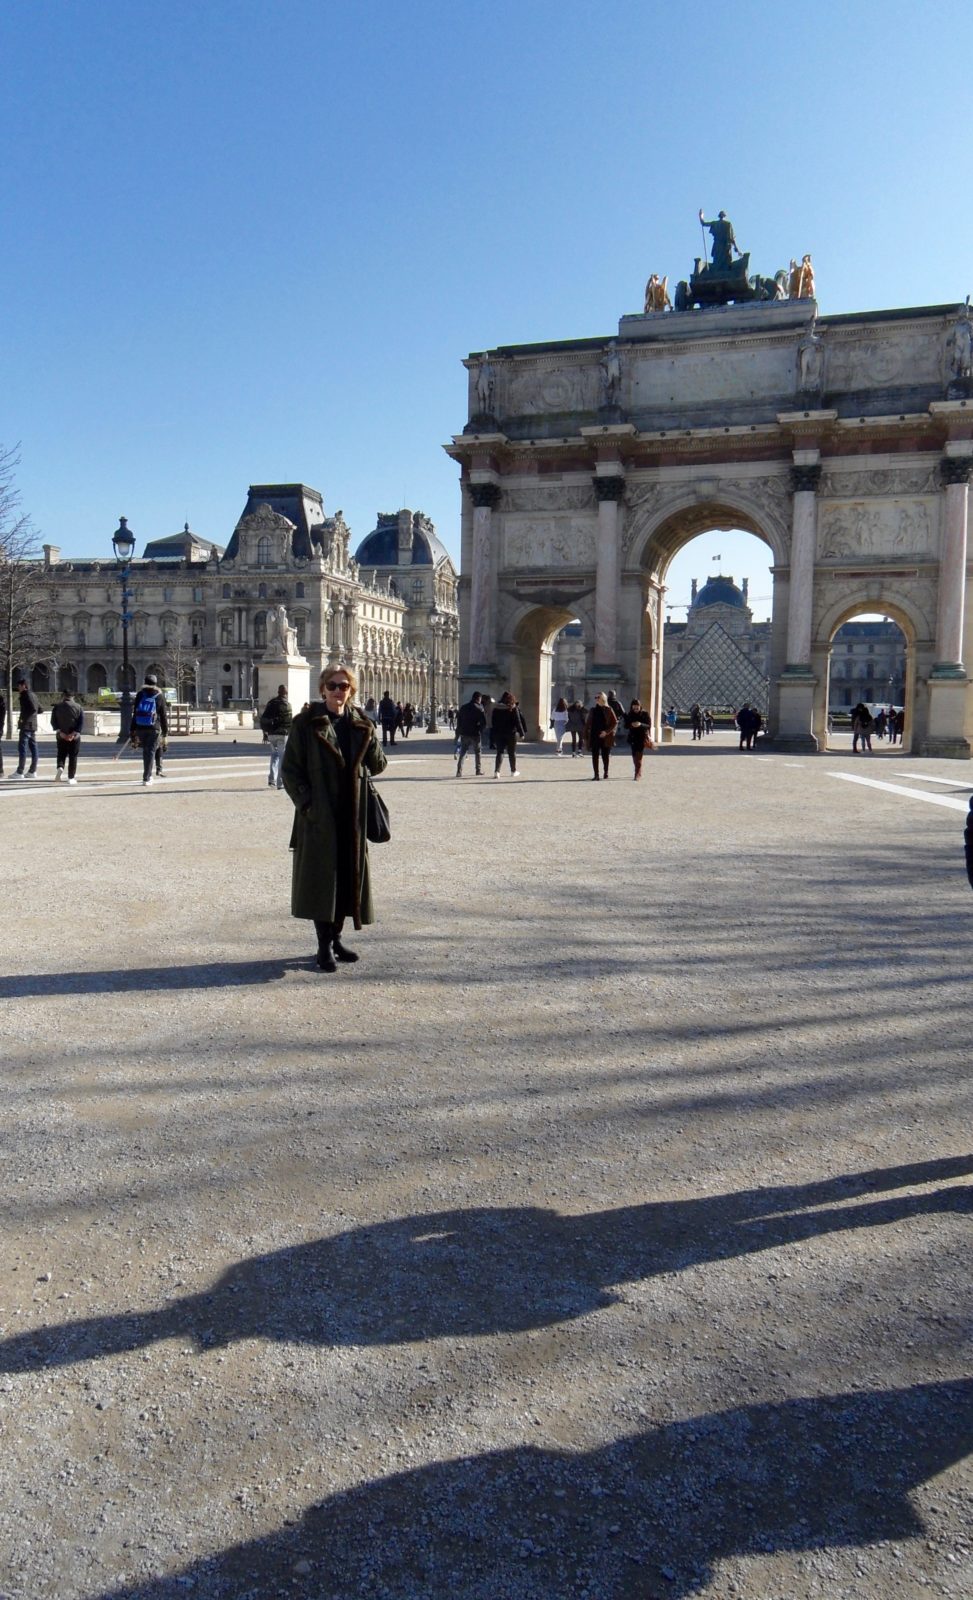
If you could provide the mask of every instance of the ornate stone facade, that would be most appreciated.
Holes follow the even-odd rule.
[[[362,567],[358,558],[373,538],[371,534],[351,556],[351,534],[340,511],[326,516],[321,495],[303,484],[253,485],[226,550],[190,532],[148,543],[131,568],[132,618],[129,629],[130,680],[136,685],[149,670],[191,703],[222,705],[266,700],[277,686],[261,675],[261,660],[272,645],[275,613],[283,605],[300,651],[310,663],[312,685],[327,662],[339,658],[358,670],[361,699],[390,690],[394,698],[427,707],[433,686],[440,704],[455,698],[458,647],[457,576],[452,563],[423,514],[401,511],[393,516],[416,527],[419,560],[396,549],[394,562]],[[121,590],[115,561],[61,560],[58,548],[48,544],[38,578],[59,621],[57,645],[48,660],[26,663],[36,688],[70,687],[87,694],[122,686]]]
[[[663,654],[664,579],[672,558],[691,537],[709,529],[743,528],[762,538],[771,551],[774,592],[767,661],[769,729],[781,747],[826,748],[829,656],[836,630],[862,610],[890,616],[905,633],[906,746],[930,754],[969,756],[973,737],[973,646],[967,597],[968,478],[973,460],[973,331],[965,307],[950,305],[821,317],[812,299],[621,317],[616,335],[547,345],[503,346],[470,357],[469,421],[446,449],[461,468],[463,523],[460,597],[463,690],[514,688],[537,736],[545,736],[554,677],[553,644],[564,624],[578,618],[586,692],[611,685],[651,706],[657,723],[665,696]]]

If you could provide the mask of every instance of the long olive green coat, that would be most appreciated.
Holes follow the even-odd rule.
[[[291,909],[293,917],[333,923],[336,919],[337,851],[340,839],[336,820],[346,765],[324,703],[316,702],[294,718],[281,766],[282,782],[296,809],[290,844],[293,852]],[[355,929],[374,921],[366,838],[367,772],[378,774],[388,765],[371,722],[358,708],[351,708],[354,754],[351,771],[358,802],[354,812],[352,836],[342,842],[352,852],[352,909]]]

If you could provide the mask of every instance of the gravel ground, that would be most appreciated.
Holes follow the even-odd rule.
[[[625,751],[596,793],[587,764],[528,747],[520,781],[454,780],[444,738],[397,745],[383,789],[393,814],[394,843],[372,850],[379,924],[357,936],[362,962],[330,978],[311,966],[309,926],[288,919],[290,802],[267,787],[256,735],[174,749],[167,779],[147,793],[89,740],[76,790],[6,782],[0,792],[7,891],[0,1021],[3,1163],[0,1308],[0,1600],[233,1600],[452,1597],[456,1600],[892,1600],[973,1592],[973,1385],[971,1381],[970,894],[962,868],[962,813],[915,796],[968,799],[968,767],[901,757],[741,757],[726,736],[657,754],[637,787]],[[840,771],[898,784],[908,795],[835,780]]]

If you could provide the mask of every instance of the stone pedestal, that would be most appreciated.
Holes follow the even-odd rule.
[[[967,699],[971,687],[962,667],[953,668],[936,666],[929,676],[928,730],[919,742],[919,754],[923,756],[969,759],[972,752],[970,742],[965,732]]]
[[[267,703],[276,693],[281,683],[286,686],[288,701],[295,715],[310,701],[317,698],[317,685],[310,685],[310,663],[302,656],[280,656],[264,656],[258,664],[258,686],[257,695],[258,709],[261,713]]]
[[[817,679],[813,672],[807,669],[789,667],[778,680],[779,706],[778,726],[772,741],[773,750],[817,753],[818,742],[812,731],[814,695]]]

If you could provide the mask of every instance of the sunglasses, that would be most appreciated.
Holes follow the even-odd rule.
[[[350,690],[351,686],[347,680],[340,681],[327,681],[325,686],[328,691],[335,692],[342,690]]]

